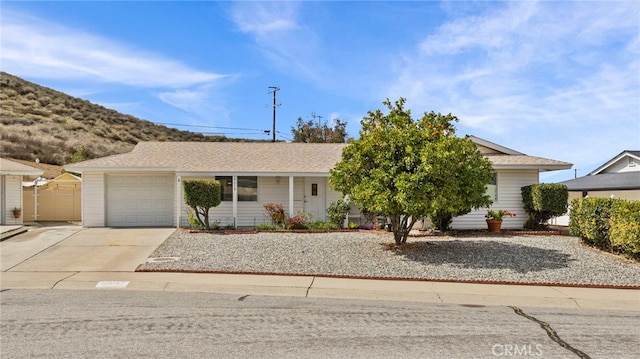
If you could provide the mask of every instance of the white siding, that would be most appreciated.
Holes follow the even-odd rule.
[[[339,192],[332,190],[328,185],[327,183],[326,200],[326,206],[324,207],[328,208],[329,207],[331,203],[343,198],[342,194]]]
[[[640,163],[636,160],[631,160],[631,163],[629,158],[634,159],[629,156],[625,156],[621,158],[621,159],[614,163],[600,173],[618,173],[631,172],[640,171]]]
[[[246,202],[238,201],[237,206],[238,216],[237,227],[251,227],[261,223],[269,223],[270,219],[264,216],[264,205],[268,203],[280,203],[288,214],[289,193],[289,178],[285,176],[281,176],[279,181],[274,177],[258,177],[258,201],[254,202]],[[210,221],[217,221],[220,226],[233,225],[233,210],[231,201],[223,201],[219,206],[210,209],[209,215]],[[304,178],[296,177],[294,180],[294,212],[302,211],[304,203]],[[180,222],[183,227],[188,227],[188,217],[191,210],[189,206],[185,204],[183,199]],[[213,177],[182,177],[182,180],[205,179],[213,179]]]
[[[2,223],[9,225],[22,224],[24,211],[23,210],[20,218],[15,218],[11,210],[15,207],[23,209],[22,196],[22,176],[18,175],[4,175],[4,188],[3,192],[4,198],[4,212],[3,210],[4,217]]]
[[[507,229],[519,229],[523,228],[527,218],[522,201],[521,188],[525,186],[538,183],[538,170],[502,170],[497,172],[498,199],[492,205],[493,210],[504,209],[516,214],[516,217],[506,217],[502,224],[502,228]],[[486,229],[485,216],[487,209],[480,209],[463,216],[454,218],[452,224],[452,229]]]
[[[105,227],[105,177],[103,173],[90,173],[83,173],[82,198],[82,223],[84,227]]]

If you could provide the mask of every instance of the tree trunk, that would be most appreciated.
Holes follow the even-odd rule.
[[[396,245],[401,245],[405,244],[408,238],[409,233],[414,224],[418,220],[408,216],[401,216],[399,215],[391,217],[392,228]]]

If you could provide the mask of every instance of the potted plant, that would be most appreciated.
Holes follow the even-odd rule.
[[[17,207],[14,207],[12,210],[12,211],[14,218],[20,218],[21,214],[21,209]]]
[[[505,216],[514,217],[516,216],[516,214],[502,209],[498,210],[494,210],[490,208],[485,216],[488,227],[489,232],[500,232],[501,228],[502,221]]]

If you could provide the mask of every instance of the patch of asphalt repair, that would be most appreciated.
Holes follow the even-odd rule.
[[[566,349],[577,355],[580,359],[591,359],[591,357],[585,353],[573,347],[568,343],[564,341],[550,325],[549,323],[540,320],[523,312],[521,309],[515,306],[509,306],[516,314],[539,324],[542,329],[546,332],[550,339],[557,343],[561,347]]]

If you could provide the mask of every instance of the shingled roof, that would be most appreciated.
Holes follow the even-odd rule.
[[[326,175],[341,160],[342,150],[348,144],[261,142],[141,142],[130,152],[86,161],[66,166],[66,170],[73,172],[100,171],[107,169],[111,171],[171,171],[189,173],[265,174],[277,175],[296,174],[309,174]],[[509,153],[499,152],[485,154],[492,162],[495,169],[537,169],[541,171],[568,169],[572,166],[570,163],[532,156],[528,156],[510,149]]]
[[[28,175],[37,176],[43,174],[43,170],[36,168],[3,158],[0,158],[0,175]]]
[[[569,191],[597,191],[626,190],[640,189],[640,171],[634,172],[608,173],[602,173],[595,175],[590,175],[559,183],[567,185]]]
[[[67,171],[78,172],[106,169],[127,171],[156,170],[183,172],[205,172],[237,174],[245,173],[250,174],[260,173],[271,174],[309,173],[321,175],[325,175],[341,160],[342,150],[347,144],[309,144],[305,143],[265,142],[139,142],[131,152],[82,162],[66,166]]]

